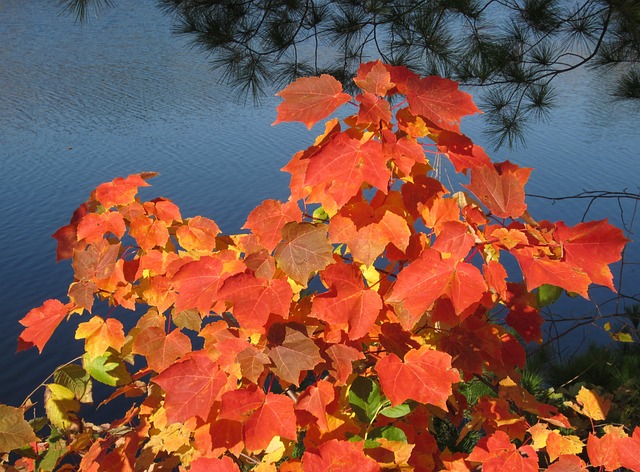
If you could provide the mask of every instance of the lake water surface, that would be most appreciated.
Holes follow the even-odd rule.
[[[279,171],[295,151],[307,147],[321,128],[318,124],[310,133],[301,123],[271,127],[279,100],[269,96],[259,108],[238,104],[229,88],[220,84],[203,53],[190,47],[186,38],[173,36],[171,19],[163,15],[152,0],[125,2],[82,27],[60,14],[52,1],[3,0],[0,4],[0,186],[1,211],[0,267],[0,354],[4,362],[0,374],[0,402],[16,405],[56,367],[81,353],[82,343],[73,340],[74,322],[56,332],[40,357],[34,349],[14,355],[21,327],[17,321],[48,298],[64,298],[73,272],[67,262],[55,264],[55,241],[49,236],[68,221],[73,211],[99,183],[136,172],[157,170],[160,174],[143,193],[143,197],[167,196],[180,206],[183,216],[203,215],[214,219],[225,233],[238,232],[250,210],[266,198],[287,198],[288,175]],[[550,123],[530,127],[526,149],[489,153],[497,160],[508,160],[535,168],[527,189],[531,193],[557,196],[575,194],[585,190],[638,191],[640,172],[640,134],[634,108],[612,101],[603,93],[608,81],[580,71],[559,81],[559,106],[552,114]],[[586,207],[585,201],[570,201],[555,205],[533,198],[529,206],[534,217],[578,223]],[[622,224],[620,207],[616,201],[599,201],[590,210],[589,219],[609,218],[614,224]],[[639,293],[636,266],[625,266],[623,293]],[[481,118],[467,118],[464,130],[483,145]],[[591,302],[573,300],[562,308],[577,315],[594,308]],[[630,224],[633,211],[632,202],[622,202],[625,220]],[[611,296],[605,290],[595,289],[592,294],[602,302]],[[573,337],[580,341],[586,336],[603,339],[599,334],[578,332]],[[628,261],[640,261],[637,249],[630,247]]]

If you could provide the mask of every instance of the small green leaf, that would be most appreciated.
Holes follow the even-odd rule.
[[[557,301],[562,294],[563,290],[562,288],[553,285],[547,284],[543,284],[538,288],[537,295],[537,301],[540,308],[551,305]]]
[[[70,364],[59,368],[54,373],[54,382],[67,388],[74,393],[76,399],[83,403],[92,403],[92,384],[90,376],[81,366],[74,364]]]
[[[401,404],[394,407],[388,406],[390,407],[383,408],[380,412],[380,414],[386,417],[391,418],[399,418],[404,416],[411,412],[411,407],[407,404]]]
[[[31,442],[37,441],[37,437],[28,422],[24,419],[22,411],[17,408],[0,404],[0,453],[7,453],[13,450],[27,445]]]
[[[366,449],[376,448],[380,447],[380,443],[374,440],[370,439],[365,439],[358,435],[355,435],[348,438],[349,443],[350,442],[361,442],[365,441],[363,447]]]
[[[313,212],[312,216],[314,220],[323,221],[323,222],[329,220],[329,216],[322,207],[317,207]]]
[[[391,425],[388,425],[376,428],[375,428],[368,433],[368,438],[373,439],[380,438],[384,438],[390,441],[408,442],[406,435],[401,429]]]
[[[60,440],[54,442],[50,442],[49,446],[45,455],[37,464],[36,470],[47,472],[53,471],[61,458],[68,453],[68,448],[64,440],[60,439]]]
[[[83,366],[91,376],[96,380],[110,386],[121,386],[130,383],[132,379],[122,360],[112,353],[107,353],[91,359],[86,353],[83,359]]]
[[[349,403],[359,419],[364,422],[369,423],[375,418],[382,404],[382,397],[376,383],[369,378],[360,376],[354,380],[349,391]]]

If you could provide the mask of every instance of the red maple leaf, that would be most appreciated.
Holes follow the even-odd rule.
[[[441,152],[446,153],[449,159],[454,165],[456,172],[466,172],[467,168],[488,167],[492,166],[491,160],[482,147],[475,144],[465,135],[452,131],[444,130],[439,133],[437,140],[438,148]]]
[[[226,419],[242,422],[242,429],[245,446],[249,451],[260,451],[266,449],[274,436],[278,436],[293,440],[297,438],[295,413],[293,400],[284,395],[269,393],[265,394],[254,385],[247,388],[231,391],[223,395],[218,419]]]
[[[284,318],[288,317],[290,304],[293,294],[290,284],[283,280],[275,279],[268,281],[247,273],[242,273],[226,279],[217,296],[220,300],[224,300],[233,304],[233,315],[241,327],[264,331],[264,327],[270,314],[275,314]]]
[[[427,247],[418,258],[406,267],[399,273],[396,282],[386,300],[394,308],[404,329],[411,329],[429,307],[441,296],[447,296],[452,302],[455,311],[458,315],[474,303],[480,300],[486,288],[482,275],[476,267],[464,262],[459,262],[451,258],[443,259],[439,251]]]
[[[206,351],[194,351],[186,356],[183,360],[173,364],[151,380],[158,385],[166,392],[164,405],[167,412],[167,418],[169,422],[184,422],[189,419],[196,416],[206,420],[215,401],[220,400],[221,396],[230,388],[227,376],[209,356]]]
[[[182,266],[173,278],[173,283],[178,295],[175,304],[175,308],[178,312],[188,309],[194,308],[198,309],[203,316],[208,315],[214,303],[219,299],[217,295],[225,280],[231,275],[223,270],[223,263],[221,259],[215,256],[205,256],[198,260],[190,262]]]
[[[292,121],[298,121],[304,123],[309,130],[318,121],[328,116],[345,103],[351,100],[351,96],[342,92],[342,84],[332,76],[324,74],[319,77],[306,77],[298,79],[276,94],[284,100],[277,108],[277,118],[273,125],[283,122]]]
[[[476,167],[471,170],[471,181],[466,187],[475,194],[482,203],[496,216],[502,218],[519,218],[526,210],[524,186],[531,171],[531,168],[519,168],[507,161],[489,166]]]
[[[473,102],[471,95],[458,89],[457,82],[435,76],[420,78],[416,76],[410,76],[406,83],[406,95],[410,110],[415,115],[421,115],[439,127],[446,130],[458,131],[460,120],[463,116],[480,112]]]
[[[537,454],[531,446],[522,446],[518,449],[511,443],[508,435],[502,431],[497,431],[490,436],[482,438],[467,459],[469,462],[478,462],[482,463],[482,470],[486,472],[535,472],[539,471]]]
[[[378,61],[361,64],[354,81],[357,86],[364,91],[380,97],[384,97],[388,91],[395,87],[395,83],[391,82],[391,75],[386,65],[379,61]]]
[[[554,235],[562,245],[563,251],[563,260],[568,264],[579,268],[587,274],[593,283],[604,285],[615,291],[612,275],[608,265],[619,260],[621,256],[621,252],[628,240],[624,236],[622,230],[611,225],[605,220],[578,223],[575,227],[568,227],[562,222],[557,222]]]
[[[98,186],[95,191],[95,196],[97,200],[103,207],[108,208],[115,206],[123,206],[133,202],[138,191],[139,187],[149,186],[145,179],[155,176],[155,173],[147,173],[145,174],[132,174],[125,178],[119,177],[110,182],[104,183]]]
[[[240,470],[234,461],[228,455],[221,458],[213,458],[201,457],[195,460],[190,463],[189,471],[194,472],[209,472],[213,471],[220,472],[240,472]]]
[[[308,412],[316,418],[319,429],[323,432],[329,431],[329,426],[327,420],[326,407],[335,399],[335,391],[332,383],[324,380],[319,380],[316,384],[308,387],[299,397],[295,406],[296,410],[303,410]]]
[[[45,345],[59,324],[69,313],[70,306],[64,304],[58,300],[54,299],[49,299],[40,306],[31,310],[19,321],[25,328],[19,336],[17,351],[21,351],[29,348],[35,345],[41,353]]]
[[[570,292],[574,292],[581,295],[585,298],[589,298],[588,293],[588,287],[591,281],[588,275],[579,268],[563,261],[550,259],[545,256],[540,256],[535,248],[527,247],[512,250],[522,270],[528,291],[530,292],[534,289],[544,284],[549,284],[561,287]]]
[[[85,202],[74,211],[69,224],[60,228],[51,236],[57,240],[56,258],[56,262],[65,259],[72,258],[74,249],[79,249],[84,247],[84,243],[78,241],[77,236],[77,227],[80,222],[88,212],[88,205]]]
[[[350,198],[357,194],[364,182],[376,187],[386,193],[391,172],[386,165],[387,158],[383,152],[382,144],[375,140],[368,140],[362,143],[360,139],[351,138],[345,131],[336,134],[314,154],[309,159],[309,163],[306,170],[304,185],[315,186],[323,185],[326,193],[335,200],[336,204],[340,207],[347,203]]]
[[[329,324],[344,329],[348,334],[349,340],[355,340],[363,337],[369,332],[382,308],[382,299],[378,293],[365,287],[360,270],[355,265],[338,263],[329,266],[322,273],[322,278],[329,287],[329,291],[319,295],[314,298],[311,316],[318,318]]]
[[[452,384],[460,381],[460,375],[457,370],[451,367],[451,358],[449,354],[431,349],[426,345],[417,350],[411,350],[405,354],[404,361],[394,354],[389,354],[378,362],[375,368],[378,373],[382,389],[393,405],[399,405],[409,398],[422,403],[435,405],[447,411],[446,401],[452,393]]]
[[[298,206],[295,202],[291,202],[282,203],[276,200],[265,200],[257,207],[251,211],[243,228],[249,229],[257,236],[260,243],[263,246],[270,252],[274,250],[276,246],[282,239],[282,229],[286,223],[293,221],[302,222],[302,214]]]
[[[213,251],[216,246],[216,236],[220,233],[220,229],[213,220],[199,216],[189,219],[186,225],[180,226],[176,232],[176,236],[180,245],[187,251],[198,251],[209,252]]]
[[[308,451],[303,454],[302,460],[304,472],[327,472],[331,471],[350,472],[378,472],[380,468],[379,464],[374,460],[363,453],[363,442],[340,441],[332,438],[332,440],[325,442],[318,447],[317,453],[313,453]]]
[[[134,340],[133,347],[133,353],[144,355],[147,359],[148,367],[157,372],[161,372],[170,366],[178,359],[191,351],[191,343],[188,337],[179,330],[174,330],[168,334],[161,328],[154,326],[148,326],[139,333]]]

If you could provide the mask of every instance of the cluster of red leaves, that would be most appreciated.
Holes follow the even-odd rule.
[[[142,470],[150,467],[237,471],[239,462],[255,463],[255,470],[313,471],[436,470],[532,471],[544,466],[552,470],[586,470],[586,461],[610,471],[622,465],[638,471],[639,430],[631,436],[620,427],[586,438],[566,433],[574,426],[556,408],[539,402],[519,385],[519,371],[526,360],[521,341],[540,341],[542,321],[532,290],[547,283],[587,297],[591,282],[614,289],[609,264],[618,260],[625,241],[622,232],[602,220],[570,226],[532,219],[526,210],[524,187],[531,171],[508,162],[495,163],[458,128],[462,116],[479,112],[469,96],[452,81],[436,77],[422,78],[404,68],[373,62],[362,65],[355,80],[362,93],[351,98],[332,76],[299,79],[282,91],[277,122],[300,121],[310,128],[349,101],[357,111],[342,122],[332,119],[312,146],[296,154],[283,170],[291,173],[291,198],[285,203],[268,199],[249,214],[243,235],[223,236],[214,221],[203,217],[183,219],[177,206],[163,197],[142,203],[137,196],[151,174],[133,175],[100,185],[67,225],[56,232],[59,259],[71,258],[75,274],[66,303],[51,299],[27,314],[18,346],[43,348],[60,322],[71,315],[92,315],[75,333],[85,344],[84,368],[96,379],[117,387],[112,396],[140,396],[126,416],[101,432],[80,421],[63,421],[74,409],[57,405],[54,423],[79,438],[66,444],[68,453],[81,457],[80,470]],[[485,435],[470,452],[453,452],[436,441],[434,421],[446,420],[460,430],[460,439],[475,431]],[[446,156],[457,171],[470,176],[468,191],[451,194],[431,173],[430,157]],[[470,407],[460,391],[461,382],[481,377],[494,391]],[[147,309],[128,332],[116,315],[102,315],[104,303],[130,310]],[[508,252],[519,262],[523,283],[509,282],[501,259]],[[578,414],[600,421],[582,401]]]

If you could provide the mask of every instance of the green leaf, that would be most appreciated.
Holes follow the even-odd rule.
[[[80,408],[80,403],[75,397],[74,393],[66,387],[53,383],[46,385],[45,398],[45,409],[47,416],[52,424],[62,430],[66,430],[71,428],[77,423],[78,419],[76,413]]]
[[[370,439],[365,439],[358,435],[354,435],[348,438],[349,443],[350,442],[361,442],[365,441],[363,447],[366,449],[376,448],[380,447],[380,443],[374,440]]]
[[[77,399],[82,403],[90,403],[93,401],[92,396],[92,384],[90,376],[81,366],[74,364],[70,364],[59,368],[54,373],[54,382],[67,388],[74,393],[76,399]]]
[[[563,292],[562,288],[553,285],[547,284],[542,284],[538,289],[537,294],[537,298],[538,306],[541,308],[545,306],[548,306],[556,302]]]
[[[377,384],[370,378],[359,376],[353,382],[349,391],[349,402],[353,410],[361,421],[368,423],[372,422],[378,413],[383,401]]]
[[[329,216],[322,207],[317,207],[313,212],[312,216],[314,220],[323,221],[323,222],[329,220]]]
[[[368,433],[368,438],[373,439],[380,438],[384,438],[390,441],[397,441],[407,443],[408,441],[405,433],[400,429],[394,426],[390,425],[386,425],[381,427],[375,428]]]
[[[86,353],[83,359],[83,366],[91,376],[96,380],[110,386],[121,386],[130,383],[132,379],[122,360],[112,353],[107,353],[91,359]]]
[[[412,409],[410,405],[405,403],[392,407],[390,406],[382,409],[379,414],[389,418],[399,418],[404,416],[411,412]]]
[[[36,470],[47,472],[53,471],[58,463],[61,457],[67,454],[68,450],[67,443],[61,439],[54,442],[50,442],[49,446],[46,453],[42,459],[37,465]]]
[[[37,441],[37,437],[28,422],[24,419],[22,411],[17,408],[0,404],[0,453],[7,453],[13,450],[27,445],[31,442]]]

